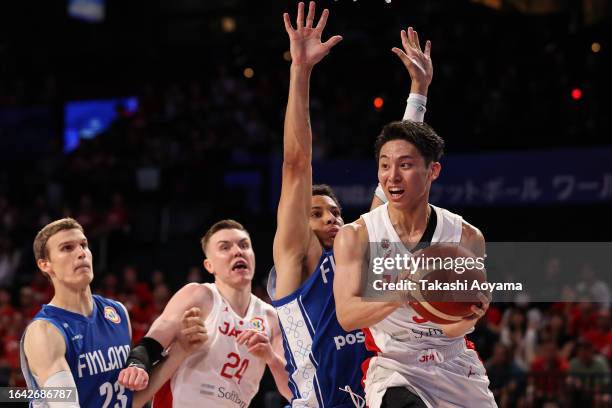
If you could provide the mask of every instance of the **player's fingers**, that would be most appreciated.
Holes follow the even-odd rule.
[[[298,6],[298,10],[296,22],[296,27],[298,30],[304,27],[304,4],[303,2],[299,2]]]
[[[147,387],[149,379],[148,373],[143,370],[138,374],[136,382],[136,387],[137,387],[139,391]]]
[[[267,345],[264,343],[258,343],[254,345],[250,347],[249,347],[247,351],[251,353],[255,353],[266,350]]]
[[[118,376],[118,380],[121,385],[125,386],[125,380],[124,382],[125,372],[127,370],[123,369],[122,369],[119,374]]]
[[[414,37],[416,45],[416,47],[419,51],[423,51],[421,49],[420,42],[417,31],[414,31]]]
[[[204,323],[201,317],[189,317],[183,319],[183,328],[197,327],[204,326]]]
[[[411,48],[416,48],[415,45],[414,34],[414,30],[412,27],[408,27],[407,34],[408,40],[408,44],[409,44]]]
[[[404,50],[408,50],[410,47],[411,49],[410,44],[407,34],[405,30],[401,30],[400,33],[401,42],[404,49]]]
[[[342,37],[340,35],[336,35],[327,40],[323,45],[327,47],[329,51],[332,48],[341,41],[342,41]]]
[[[427,57],[430,57],[431,55],[431,41],[429,40],[427,40],[425,46],[425,50],[424,52]]]
[[[127,373],[126,376],[126,387],[130,388],[131,389],[133,388],[136,375],[135,371],[130,368]]]
[[[315,10],[316,6],[314,1],[310,1],[309,5],[308,12],[306,19],[306,23],[305,27],[308,28],[312,28],[314,20],[315,14]]]
[[[194,344],[197,343],[203,343],[207,341],[208,337],[208,335],[206,331],[204,330],[205,331],[200,331],[194,334],[190,340],[190,342]]]
[[[250,337],[254,335],[255,332],[252,330],[247,330],[238,335],[237,338],[237,342],[240,344],[244,344]]]
[[[321,32],[323,31],[326,25],[328,18],[329,14],[329,10],[328,9],[324,9],[318,22],[315,28]]]
[[[293,33],[295,31],[291,23],[290,18],[288,13],[284,13],[283,16],[284,25],[287,32],[289,34]]]
[[[484,310],[474,305],[471,306],[471,311],[476,315],[479,317],[485,316],[483,315],[485,314]]]
[[[490,299],[484,293],[480,292],[478,292],[477,295],[478,299],[482,302],[483,308],[486,304],[488,306],[490,302]]]
[[[410,61],[406,53],[402,50],[397,47],[394,47],[390,50],[394,53],[405,63],[410,63]]]
[[[268,338],[260,333],[256,333],[250,338],[247,345],[250,346],[260,343],[264,343],[267,342]]]

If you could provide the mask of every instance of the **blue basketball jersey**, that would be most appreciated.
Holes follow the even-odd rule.
[[[118,374],[126,362],[130,349],[130,338],[128,317],[120,303],[93,294],[93,313],[88,317],[50,305],[44,305],[32,320],[44,320],[54,325],[64,337],[66,348],[65,356],[76,384],[80,407],[124,408],[132,407],[132,392],[118,383]],[[21,363],[23,373],[29,388],[36,389],[40,387],[29,367],[24,351],[22,336],[21,343]]]
[[[286,368],[289,375],[289,386],[293,393],[292,406],[301,407],[365,407],[364,392],[361,382],[362,376],[361,363],[373,355],[365,349],[365,334],[358,330],[350,332],[345,332],[337,321],[333,285],[335,266],[333,251],[324,251],[314,272],[293,294],[280,299],[275,299],[276,273],[273,267],[268,282],[268,289],[272,302],[278,313],[287,363]]]

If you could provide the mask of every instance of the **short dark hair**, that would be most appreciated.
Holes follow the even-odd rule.
[[[406,120],[392,122],[384,126],[377,138],[374,145],[375,149],[376,160],[378,164],[381,148],[388,142],[394,140],[404,140],[414,145],[419,152],[425,159],[425,164],[428,165],[432,162],[436,162],[440,160],[444,152],[445,142],[428,124]]]
[[[238,222],[232,219],[226,219],[218,221],[209,228],[201,239],[201,246],[204,254],[206,257],[206,247],[211,237],[217,232],[221,230],[230,229],[235,229],[239,230],[244,231],[248,234],[248,232],[244,226]]]
[[[341,206],[338,199],[333,190],[329,185],[325,184],[317,184],[312,186],[312,196],[319,195],[327,196],[331,198],[335,203],[338,208],[341,209]]]

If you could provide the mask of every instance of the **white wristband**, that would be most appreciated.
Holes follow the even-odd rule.
[[[407,100],[407,104],[403,119],[404,120],[410,120],[416,122],[423,122],[426,110],[427,97],[423,95],[414,93],[410,93]]]
[[[50,376],[45,383],[43,389],[47,387],[56,388],[67,388],[75,391],[76,402],[64,402],[60,401],[54,402],[47,402],[41,406],[44,406],[50,408],[80,408],[78,400],[78,393],[74,379],[71,372],[67,370],[65,370],[56,373]]]

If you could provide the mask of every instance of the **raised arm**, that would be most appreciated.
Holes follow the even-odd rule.
[[[408,71],[411,79],[411,83],[410,94],[418,94],[426,97],[433,77],[433,67],[431,59],[431,42],[426,40],[424,52],[421,48],[417,32],[410,26],[407,31],[403,30],[400,33],[403,50],[397,47],[393,47],[392,50],[400,59]]]
[[[274,241],[273,254],[277,275],[276,292],[278,297],[282,297],[294,291],[301,283],[303,265],[313,234],[309,227],[312,180],[312,136],[309,113],[309,85],[312,68],[329,52],[331,48],[341,40],[341,36],[334,36],[325,42],[320,41],[329,13],[328,9],[324,10],[316,26],[313,26],[315,14],[315,2],[310,2],[307,16],[304,21],[304,3],[299,2],[295,29],[291,24],[288,13],[283,14],[285,26],[290,40],[291,63],[289,93],[284,126],[283,164],[281,195],[277,215],[277,228]]]
[[[64,338],[57,328],[47,321],[40,320],[36,320],[27,327],[24,340],[24,349],[28,364],[32,372],[36,376],[41,387],[69,387],[77,392],[75,382],[68,363],[65,358],[66,347]],[[68,403],[48,402],[50,408],[56,407],[69,408],[79,408],[78,395],[75,403]]]
[[[384,302],[374,301],[368,302],[362,299],[359,294],[361,283],[361,271],[366,258],[368,247],[367,229],[360,220],[342,228],[336,236],[334,244],[334,252],[336,267],[334,282],[334,290],[337,318],[344,330],[349,331],[374,325],[386,317],[402,304],[399,302]]]
[[[409,74],[411,81],[411,85],[410,92],[403,120],[409,120],[417,122],[423,122],[426,110],[426,106],[428,90],[433,78],[433,66],[431,58],[431,41],[426,41],[424,53],[422,52],[417,32],[412,27],[408,27],[408,30],[401,30],[400,34],[403,50],[395,46],[392,50],[401,60]],[[379,185],[377,188],[371,204],[370,211],[387,202],[383,189]]]

